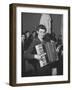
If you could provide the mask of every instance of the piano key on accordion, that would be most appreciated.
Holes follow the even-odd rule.
[[[41,67],[46,66],[48,62],[47,63],[47,59],[46,52],[44,50],[44,46],[41,44],[39,44],[35,46],[37,53],[37,54],[41,56],[41,60],[39,60],[40,66]]]

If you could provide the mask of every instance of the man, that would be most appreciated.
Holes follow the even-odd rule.
[[[27,31],[25,33],[25,41],[24,46],[24,50],[27,50],[30,44],[30,33],[31,32]]]
[[[32,62],[32,66],[33,65],[35,70],[34,71],[32,74],[33,75],[41,75],[39,76],[44,75],[50,75],[51,74],[50,65],[47,65],[48,61],[48,57],[47,56],[47,61],[44,62],[44,65],[41,65],[43,64],[39,61],[43,58],[41,57],[45,58],[46,53],[43,53],[43,55],[38,54],[36,50],[36,46],[38,45],[42,45],[45,46],[46,45],[46,41],[43,40],[44,37],[46,33],[46,29],[44,25],[40,25],[37,27],[37,31],[36,31],[38,35],[37,36],[32,42],[28,49],[26,50],[24,54],[24,58],[28,59],[31,64]]]

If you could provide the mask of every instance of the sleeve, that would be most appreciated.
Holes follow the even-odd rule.
[[[28,49],[24,52],[24,58],[29,59],[34,59],[34,54],[32,54],[33,49],[35,45],[35,41],[33,41],[30,45]]]

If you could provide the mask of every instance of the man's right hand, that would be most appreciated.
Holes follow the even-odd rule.
[[[35,54],[34,57],[35,59],[40,60],[41,60],[42,57],[46,55],[46,53],[45,53],[41,55]]]
[[[35,59],[40,60],[41,59],[41,55],[35,54],[34,57]]]

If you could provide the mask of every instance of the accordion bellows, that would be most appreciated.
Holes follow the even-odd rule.
[[[49,63],[56,61],[57,59],[56,47],[55,42],[46,42],[46,44],[45,45],[41,44],[36,45],[35,47],[38,55],[41,55],[41,60],[39,60],[40,66],[41,67],[42,67],[48,64]]]
[[[53,62],[57,60],[58,56],[57,58],[56,46],[54,42],[50,43],[51,42],[47,42],[46,46],[45,44],[47,53],[49,60],[49,62]]]

